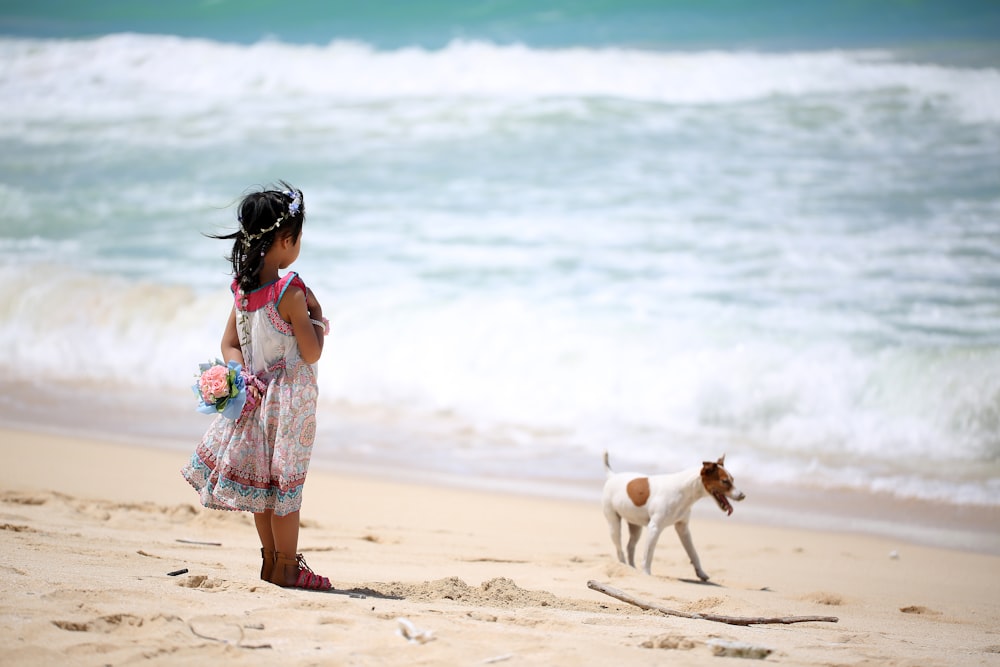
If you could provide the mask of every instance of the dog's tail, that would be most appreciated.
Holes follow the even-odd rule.
[[[610,465],[609,459],[609,455],[607,451],[604,451],[603,456],[604,466],[606,470],[606,474],[609,475],[613,474],[613,471]]]

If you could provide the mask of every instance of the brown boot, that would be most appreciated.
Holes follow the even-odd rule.
[[[282,587],[298,588],[321,591],[331,590],[332,586],[328,578],[316,574],[309,568],[301,554],[293,556],[279,552],[275,552],[275,562],[270,582]]]
[[[261,580],[270,582],[272,577],[275,564],[275,556],[276,552],[267,550],[262,547],[261,549],[262,563],[260,575]]]

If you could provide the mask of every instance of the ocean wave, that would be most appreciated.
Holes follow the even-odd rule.
[[[228,300],[225,290],[209,295],[199,295],[187,287],[158,284],[84,272],[55,265],[18,263],[0,270],[0,345],[9,352],[3,373],[10,380],[46,383],[89,382],[137,390],[137,400],[145,400],[144,395],[164,388],[182,386],[194,376],[198,363],[217,356]]]
[[[385,411],[414,422],[446,416],[466,438],[485,443],[494,456],[532,457],[530,441],[544,441],[564,453],[598,452],[612,444],[642,467],[683,465],[692,451],[728,452],[753,463],[758,476],[791,481],[805,469],[816,475],[815,484],[870,487],[900,478],[910,494],[928,496],[949,485],[961,485],[967,502],[985,502],[985,481],[977,478],[976,464],[997,461],[1000,381],[991,370],[1000,365],[1000,351],[966,349],[930,353],[914,350],[863,351],[831,342],[789,344],[733,332],[723,336],[676,322],[647,330],[582,320],[577,315],[513,300],[485,303],[480,300],[420,302],[388,296],[380,301],[367,297],[329,304],[335,327],[320,365],[321,405]],[[118,392],[134,390],[137,402],[147,403],[152,392],[187,389],[198,362],[215,357],[230,298],[225,290],[199,295],[190,289],[36,265],[31,271],[0,269],[0,344],[8,353],[1,367],[8,381],[113,387]]]
[[[438,51],[412,47],[383,52],[363,43],[335,41],[326,46],[304,46],[265,41],[247,46],[176,37],[118,34],[87,40],[0,39],[0,94],[7,101],[0,114],[8,123],[73,118],[80,122],[149,116],[173,118],[212,113],[233,114],[233,109],[260,105],[258,111],[319,101],[384,100],[427,98],[611,98],[672,105],[730,104],[781,96],[848,96],[869,92],[905,90],[930,104],[950,104],[956,116],[968,122],[1000,122],[1000,72],[991,68],[970,69],[894,61],[890,52],[854,51],[771,53],[719,51],[669,52],[620,48],[579,48],[545,49],[456,40]]]

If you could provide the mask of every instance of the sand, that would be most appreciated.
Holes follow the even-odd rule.
[[[673,532],[663,534],[650,577],[615,562],[595,492],[591,503],[312,470],[307,480],[300,548],[311,566],[334,581],[338,594],[284,590],[259,581],[259,548],[250,515],[203,510],[178,472],[186,452],[7,429],[0,432],[6,464],[0,472],[2,624],[6,644],[0,665],[123,665],[144,662],[161,665],[313,665],[745,665],[716,651],[742,651],[743,659],[794,665],[1000,665],[1000,556],[922,546],[881,537],[753,524],[740,516],[696,517],[691,528],[711,584],[699,584]],[[647,602],[681,612],[746,617],[831,616],[839,620],[741,626],[645,611],[587,587],[588,581],[602,582]]]

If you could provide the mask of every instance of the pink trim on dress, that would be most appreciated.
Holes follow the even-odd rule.
[[[245,312],[257,311],[271,303],[276,307],[282,297],[289,286],[296,286],[305,293],[307,289],[305,283],[296,272],[290,272],[278,280],[246,293],[240,289],[237,280],[233,281],[231,287],[237,308]]]

